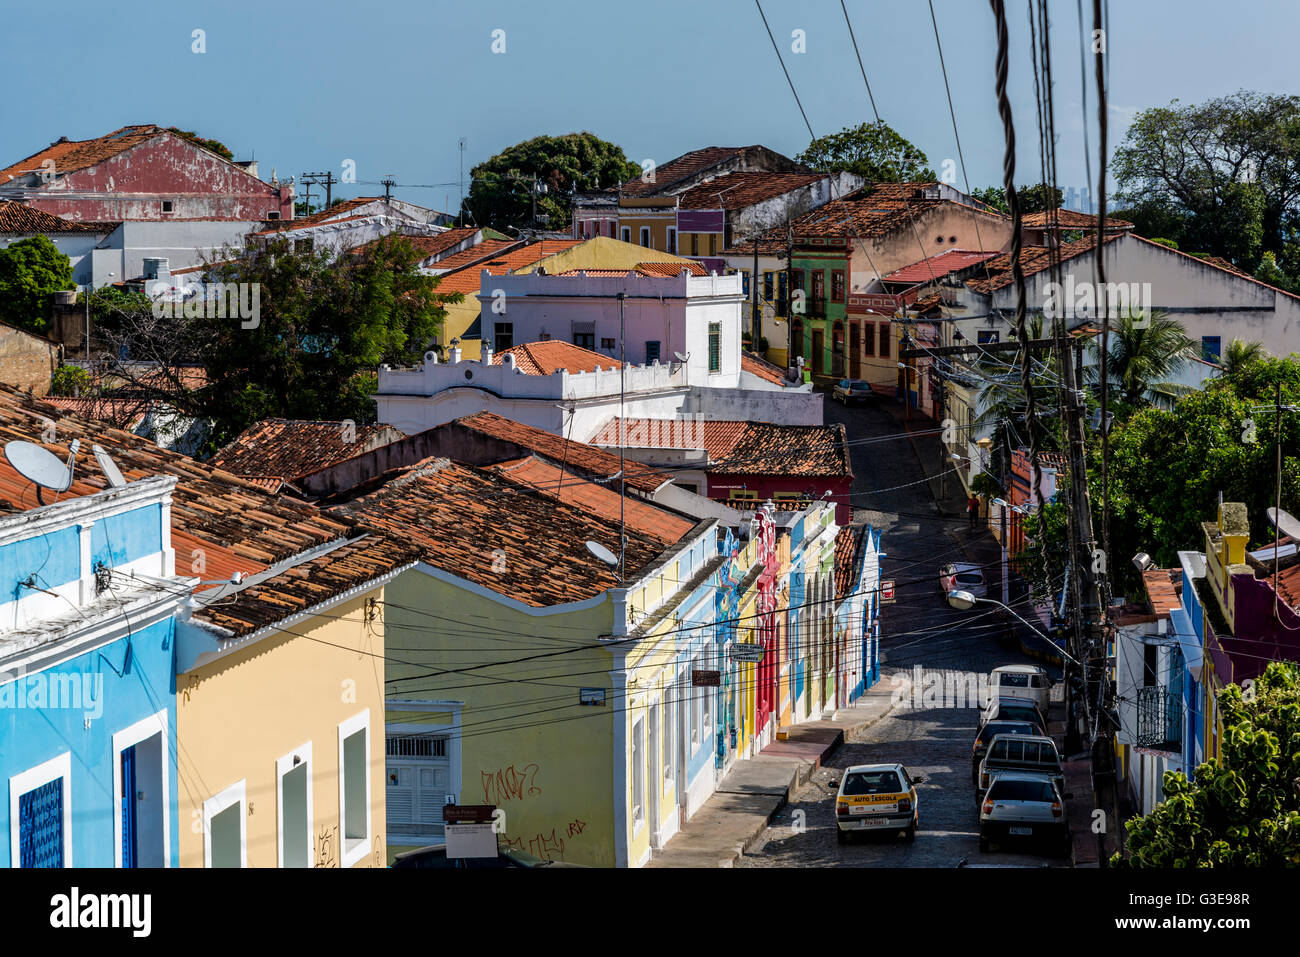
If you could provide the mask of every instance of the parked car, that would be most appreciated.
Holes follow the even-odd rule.
[[[966,591],[976,598],[986,597],[987,589],[981,565],[966,563],[956,563],[943,566],[940,571],[940,583],[942,592],[945,596],[954,590]]]
[[[991,780],[996,774],[1007,772],[1034,772],[1047,775],[1059,789],[1064,792],[1064,775],[1059,753],[1053,740],[1045,736],[1026,736],[1002,734],[993,738],[980,765],[977,786],[977,797],[987,791]]]
[[[973,785],[978,785],[979,766],[987,750],[988,745],[995,736],[1002,734],[1037,736],[1042,734],[1042,729],[1035,723],[1025,721],[997,719],[987,722],[980,728],[973,743],[971,772]]]
[[[992,697],[981,716],[981,726],[995,720],[1027,721],[1036,725],[1044,736],[1047,732],[1046,716],[1028,699],[1018,698]]]
[[[832,390],[832,398],[839,401],[846,406],[853,402],[871,401],[875,399],[875,394],[868,382],[861,380],[843,379],[836,383]]]
[[[855,765],[847,769],[839,782],[836,798],[836,821],[838,842],[845,843],[851,834],[866,831],[903,830],[907,841],[914,841],[919,821],[916,786],[925,780],[920,776],[911,776],[901,764]]]
[[[1068,854],[1070,849],[1069,831],[1060,790],[1048,775],[1035,773],[1004,772],[993,776],[980,810],[979,850],[986,853],[994,842],[1003,842],[1010,838],[1024,838],[1042,840],[1062,854]]]
[[[1032,701],[1043,714],[1047,714],[1050,707],[1050,690],[1054,683],[1044,668],[1033,665],[1006,665],[994,669],[990,675],[990,696],[1005,698],[1024,698]]]
[[[546,867],[567,868],[585,867],[585,865],[539,858],[510,846],[500,847],[496,858],[447,858],[445,842],[419,848],[396,855],[391,867],[395,869],[416,868],[469,869],[536,868]]]

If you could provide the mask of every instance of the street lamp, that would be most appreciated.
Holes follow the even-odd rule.
[[[950,605],[958,610],[968,610],[978,603],[987,603],[997,605],[1010,613],[1051,646],[1065,658],[1077,666],[1082,667],[1080,663],[1062,649],[1036,627],[1013,610],[1010,606],[998,601],[987,598],[978,598],[968,591],[955,589],[948,592],[947,598]]]

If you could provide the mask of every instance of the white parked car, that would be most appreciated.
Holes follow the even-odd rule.
[[[1050,693],[1053,681],[1044,668],[1032,665],[1007,665],[996,668],[990,673],[989,698],[1021,698],[1031,700],[1043,715],[1048,714],[1050,706]]]
[[[980,813],[979,846],[981,852],[987,852],[993,844],[1017,838],[1040,840],[1059,853],[1068,854],[1071,846],[1062,795],[1057,785],[1048,775],[1028,772],[1002,772],[993,777],[985,794]]]
[[[944,597],[954,590],[966,591],[976,598],[987,597],[987,589],[983,572],[980,565],[968,563],[955,563],[943,566],[940,571],[940,584]]]
[[[907,842],[914,841],[919,821],[916,785],[923,782],[923,777],[910,775],[901,764],[855,765],[846,769],[839,783],[836,798],[837,839],[843,844],[853,834],[863,831],[903,831]]]

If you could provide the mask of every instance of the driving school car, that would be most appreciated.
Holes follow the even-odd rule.
[[[839,783],[836,799],[837,838],[843,844],[852,834],[867,831],[889,831],[904,830],[906,841],[913,842],[919,820],[915,785],[924,781],[921,777],[912,777],[901,764],[856,765],[847,769]]]

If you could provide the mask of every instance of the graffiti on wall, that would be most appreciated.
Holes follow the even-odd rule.
[[[535,782],[541,768],[535,763],[530,763],[517,770],[515,764],[495,771],[481,771],[481,780],[485,804],[498,805],[508,800],[520,800],[541,795],[543,789]]]

